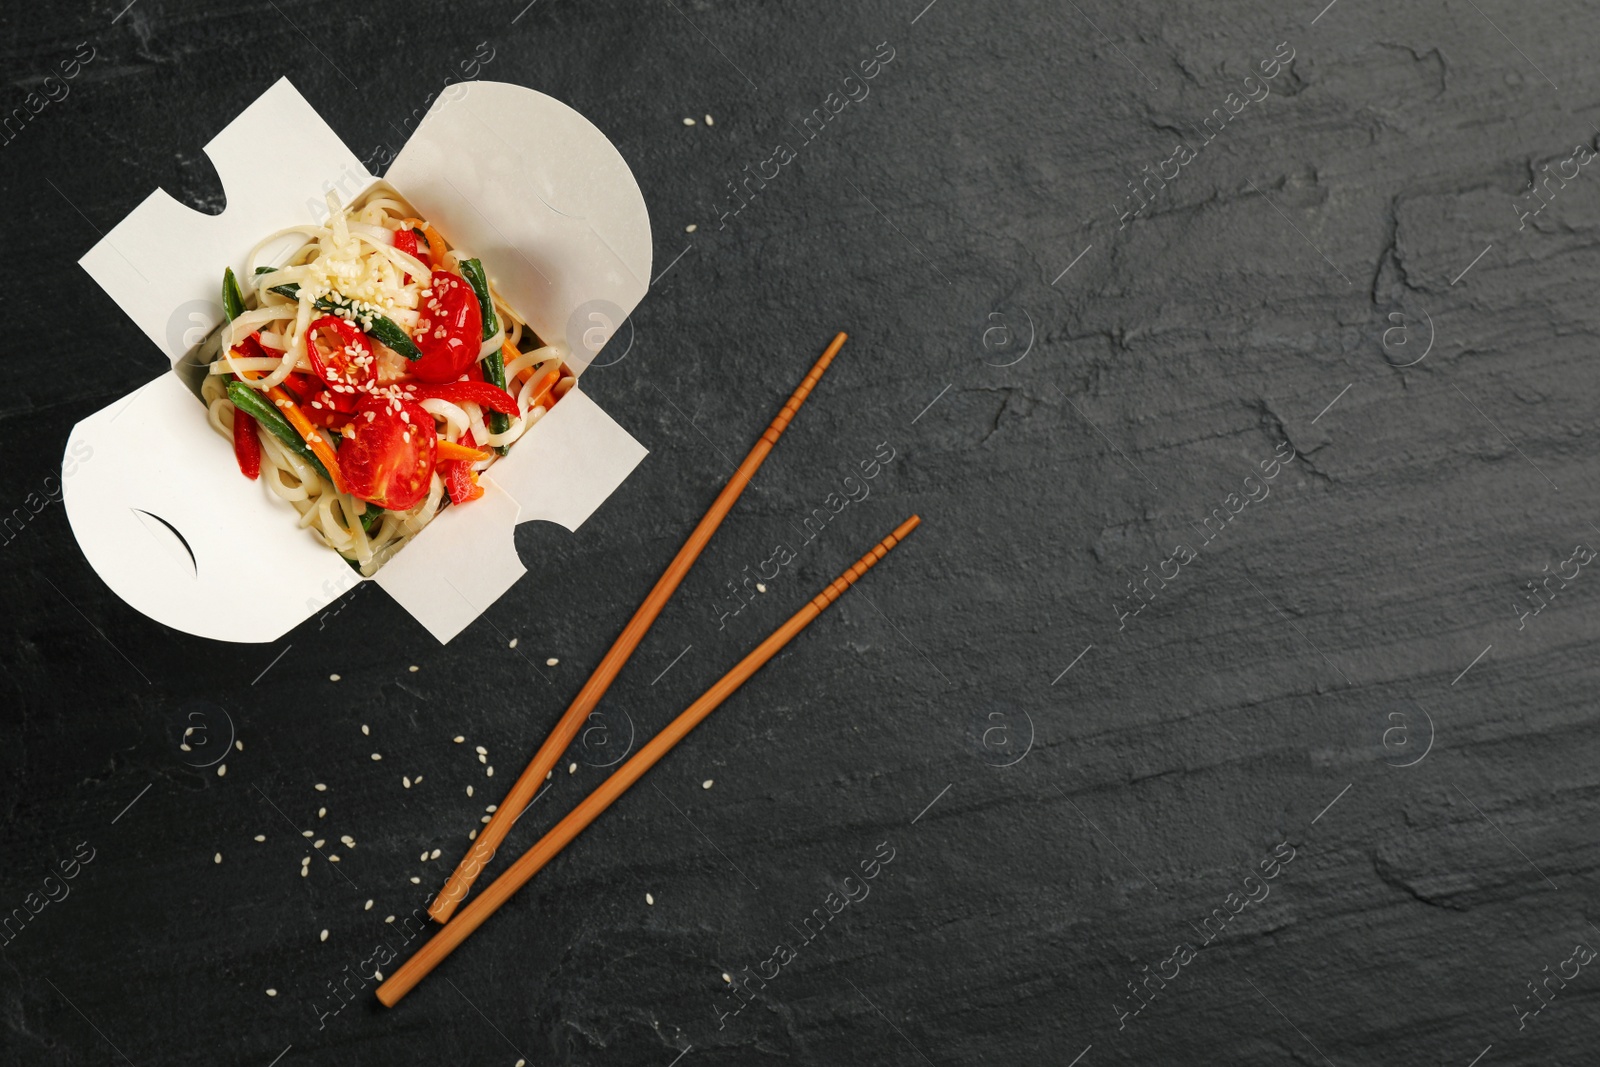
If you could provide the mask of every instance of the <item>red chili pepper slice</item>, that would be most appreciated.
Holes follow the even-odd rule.
[[[376,380],[376,364],[370,343],[364,333],[352,323],[338,316],[326,315],[314,321],[308,328],[306,346],[309,359],[318,376],[337,393],[354,394],[368,389]]]
[[[408,384],[407,388],[419,399],[439,398],[454,403],[472,402],[491,410],[513,416],[520,414],[514,397],[505,390],[487,382],[470,380],[433,384]]]
[[[476,295],[464,280],[453,274],[435,268],[430,277],[428,295],[421,310],[413,339],[424,355],[410,364],[410,372],[423,382],[440,383],[451,382],[461,377],[476,360],[481,346],[482,318]]]
[[[393,245],[402,251],[416,258],[421,259],[417,237],[414,231],[408,227],[403,227],[394,231]],[[410,273],[404,273],[403,283],[409,283],[411,279]]]
[[[362,399],[350,424],[354,435],[343,439],[338,450],[338,463],[351,494],[392,511],[408,511],[427,496],[435,463],[437,437],[432,416],[413,401],[367,396]]]
[[[236,459],[242,473],[251,480],[257,480],[260,471],[261,453],[260,443],[256,431],[257,422],[252,416],[241,410],[235,409],[233,425],[233,442]]]

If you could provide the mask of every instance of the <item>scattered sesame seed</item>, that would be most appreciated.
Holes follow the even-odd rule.
[[[277,997],[277,990],[274,988],[269,988],[265,990],[266,995],[270,997]]]
[[[361,729],[363,735],[370,735],[370,730],[367,724],[362,724]]]
[[[396,916],[390,915],[385,918],[385,923],[389,923],[391,924],[395,922]]]
[[[337,682],[341,680],[340,675],[336,673],[329,675],[329,680],[333,682]]]
[[[515,1067],[525,1067],[526,1061],[523,1059],[519,1059],[515,1065]]]
[[[181,743],[180,746],[180,750],[184,752],[188,752],[192,751],[192,747],[185,743]]]
[[[693,233],[698,229],[697,224],[690,224],[685,227],[685,233]]]
[[[646,893],[645,897],[647,905],[653,906],[654,902],[653,894]]]
[[[370,899],[366,901],[363,910],[371,910],[374,901]]]
[[[301,862],[302,867],[306,867],[310,865],[311,860],[309,856],[303,856]]]
[[[553,777],[553,770],[548,772],[547,773],[547,781]]]
[[[574,762],[569,764],[569,774],[575,774],[578,767],[578,763]]]
[[[508,648],[516,648],[519,642],[519,638],[514,637],[509,641]]]
[[[414,780],[415,784],[420,784],[423,780],[423,775],[418,775]]]
[[[476,752],[482,755],[487,755],[487,749],[483,746],[476,746]]]
[[[486,764],[487,760],[485,754],[480,753],[478,757],[480,764]]]
[[[549,667],[553,667],[559,665],[559,659],[555,657],[551,657],[547,659],[546,664]]]
[[[374,761],[380,761],[382,758],[381,754],[377,753],[372,753],[370,758]]]
[[[465,740],[464,736],[458,735],[453,738],[454,743],[460,744],[464,742]]]
[[[696,120],[691,117],[685,117],[682,121],[685,126],[693,126],[696,124]]]
[[[227,768],[226,763],[218,765],[217,776],[221,777],[225,776]]]
[[[300,876],[304,878],[309,875],[309,868],[304,866],[300,869]]]
[[[420,854],[420,861],[425,862],[429,859],[429,854],[427,850],[425,850]]]
[[[235,740],[235,749],[242,752],[244,748],[242,740]]]
[[[473,796],[473,788],[470,784],[466,788],[466,795],[470,797]]]
[[[714,121],[711,115],[707,114],[706,113],[704,121],[707,126],[714,126]]]
[[[469,832],[469,840],[475,840],[478,832],[477,829],[474,829]]]
[[[725,971],[722,975],[722,979],[727,983],[731,983],[731,976],[727,973]]]
[[[318,818],[325,818],[327,809],[325,807],[321,807],[318,811]]]
[[[497,810],[497,805],[491,804],[486,806],[485,811],[492,814]]]
[[[325,845],[325,839],[320,838],[313,841],[313,847],[320,850]]]
[[[382,971],[375,968],[374,975],[375,980],[381,982],[383,979]]]
[[[330,862],[336,863],[340,861],[340,856],[337,854],[330,854],[328,858]]]
[[[491,821],[491,816],[485,815],[480,818],[480,823],[486,824]]]
[[[214,856],[214,863],[219,865],[222,861],[222,854],[218,851]]]
[[[408,671],[412,673],[417,673],[420,669],[417,665],[412,665],[408,667]]]
[[[354,849],[356,842],[350,835],[343,835],[340,839],[346,846],[347,848]]]
[[[413,876],[409,879],[412,884],[420,884],[420,877]]]
[[[409,776],[403,776],[402,780],[404,788],[408,789],[411,788],[412,782]]]
[[[327,790],[327,786],[322,783],[317,783],[314,787],[315,790],[320,792]]]
[[[431,859],[435,859],[439,858],[441,854],[441,850],[436,848],[430,853],[429,858]]]
[[[313,831],[307,830],[302,832],[302,836],[306,838],[311,838],[313,835]]]
[[[329,935],[329,931],[327,929],[323,929],[320,933],[319,939],[324,942],[328,939]]]
[[[266,839],[265,835],[258,834],[253,838],[257,842],[264,842]]]
[[[714,783],[714,779],[706,779],[702,784],[702,788],[706,790],[711,789]]]
[[[758,582],[756,586],[758,592],[763,593],[767,592],[767,587],[762,583]]]

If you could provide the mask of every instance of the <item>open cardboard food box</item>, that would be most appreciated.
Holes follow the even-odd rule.
[[[650,227],[642,193],[615,146],[579,113],[538,91],[496,82],[459,83],[440,97],[394,160],[385,180],[375,180],[287,79],[280,79],[205,146],[228,197],[225,211],[214,217],[189,209],[158,188],[79,261],[172,361],[172,370],[77,424],[68,440],[64,500],[74,535],[96,573],[127,603],[156,621],[194,635],[235,642],[273,641],[362,581],[341,556],[298,525],[295,509],[239,473],[230,443],[210,427],[199,394],[198,344],[223,322],[219,283],[225,266],[242,275],[250,248],[274,231],[327,218],[326,193],[334,189],[345,208],[381,190],[397,193],[453,242],[474,249],[503,299],[546,344],[556,346],[580,381],[481,476],[485,495],[468,506],[447,507],[371,578],[444,643],[479,616],[525,572],[512,536],[517,523],[541,518],[575,531],[642,460],[647,451],[581,391],[581,373],[646,293],[652,257]]]

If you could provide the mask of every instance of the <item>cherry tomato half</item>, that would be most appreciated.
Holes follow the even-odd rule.
[[[456,380],[477,361],[482,341],[482,316],[476,295],[462,278],[435,268],[429,282],[429,294],[421,308],[414,339],[423,356],[409,365],[412,375],[425,382],[439,383]]]
[[[390,510],[403,511],[413,507],[427,496],[435,464],[437,436],[432,416],[414,401],[368,396],[362,399],[350,424],[355,436],[343,439],[338,451],[339,466],[352,495]]]
[[[371,345],[364,333],[352,323],[338,316],[326,315],[312,322],[308,328],[306,346],[309,359],[315,372],[336,393],[352,396],[357,392],[366,391],[376,379],[376,363]]]

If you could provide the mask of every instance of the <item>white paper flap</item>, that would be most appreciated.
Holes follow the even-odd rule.
[[[229,442],[208,425],[205,409],[175,375],[168,372],[136,392],[76,424],[66,452],[77,460],[77,472],[63,482],[66,514],[84,554],[107,585],[131,606],[167,626],[202,637],[239,642],[272,641],[361,581],[341,557],[295,526],[295,511],[239,472]]]
[[[649,285],[652,251],[649,217],[643,197],[625,161],[604,134],[575,110],[553,98],[521,86],[481,81],[459,83],[442,94],[394,161],[385,178],[453,244],[482,259],[497,289],[546,342],[565,341],[570,365],[580,373],[641,300]]]
[[[312,223],[327,216],[323,193],[336,188],[345,202],[373,181],[371,175],[287,79],[280,79],[204,147],[226,192],[226,209],[214,217],[186,207],[158,188],[79,260],[80,264],[174,363],[221,321],[220,291],[223,268],[230,265],[241,276],[248,251],[269,234],[288,226]]]
[[[441,642],[448,642],[517,581],[525,571],[514,545],[514,525],[534,519],[551,521],[574,533],[628,476],[648,452],[577,387],[573,388],[480,478],[486,494],[466,507],[448,507],[378,572],[374,580]]]

